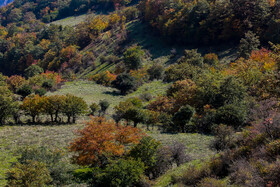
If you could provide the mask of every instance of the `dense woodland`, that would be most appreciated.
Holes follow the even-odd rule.
[[[18,158],[11,163],[5,174],[5,186],[53,186],[76,185],[101,186],[153,186],[156,180],[167,172],[188,164],[197,159],[189,156],[184,144],[178,141],[165,145],[150,136],[149,132],[156,127],[163,133],[174,134],[196,133],[214,137],[210,147],[217,153],[210,158],[205,158],[198,164],[190,164],[178,175],[172,175],[172,179],[168,185],[189,186],[280,186],[280,117],[279,113],[280,59],[280,2],[273,0],[143,0],[136,1],[124,0],[56,0],[46,1],[16,0],[7,6],[0,8],[0,117],[0,126],[51,125],[61,125],[83,123],[83,128],[76,131],[76,137],[68,144],[66,154],[61,150],[53,150],[43,146],[37,147],[22,147],[14,154]],[[145,91],[138,97],[131,97],[113,106],[110,100],[89,103],[74,94],[50,94],[69,82],[74,82],[79,79],[93,82],[104,87],[110,87],[116,90],[114,94],[123,97],[134,92],[141,86],[157,80],[170,85],[162,94],[155,97]],[[180,46],[171,49],[165,61],[161,58],[155,59],[149,51],[132,37],[128,25],[136,22],[147,27],[147,33],[171,46]],[[87,13],[86,19],[75,26],[54,25],[52,21]],[[215,47],[221,45],[235,46],[234,58],[222,60],[223,56],[215,53]],[[199,52],[201,47],[208,48],[207,52]],[[82,117],[87,122],[80,122]],[[113,112],[107,111],[111,107]]]

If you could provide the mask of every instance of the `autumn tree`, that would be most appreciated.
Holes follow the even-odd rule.
[[[103,165],[106,160],[115,156],[120,156],[124,154],[126,150],[125,145],[139,143],[139,141],[143,135],[139,129],[128,126],[124,126],[117,124],[111,120],[107,120],[102,117],[91,117],[90,121],[86,123],[86,127],[77,133],[79,137],[72,142],[70,146],[70,151],[75,152],[75,156],[73,157],[76,163],[80,165]]]
[[[9,77],[7,80],[7,82],[12,91],[15,92],[25,83],[25,78],[18,75],[16,75]]]
[[[63,108],[63,112],[67,117],[68,118],[67,122],[70,123],[72,116],[72,122],[75,123],[76,121],[77,115],[79,115],[85,113],[87,111],[88,107],[86,103],[82,98],[69,94],[67,94],[64,103]]]
[[[21,109],[25,111],[26,114],[31,116],[32,118],[32,122],[35,123],[36,121],[36,117],[37,117],[43,112],[45,103],[45,98],[38,95],[32,95],[30,96],[25,98],[21,106]]]

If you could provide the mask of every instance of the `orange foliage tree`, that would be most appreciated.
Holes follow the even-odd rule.
[[[128,126],[124,126],[119,124],[112,120],[107,120],[102,117],[91,117],[90,121],[86,123],[86,127],[83,129],[78,131],[77,134],[80,136],[70,144],[70,151],[78,153],[73,157],[76,163],[80,165],[92,165],[97,164],[101,165],[103,160],[111,157],[118,156],[122,156],[126,150],[125,146],[131,144],[137,144],[141,140],[144,135],[139,129]]]
[[[21,76],[17,75],[16,75],[9,77],[7,80],[7,82],[9,86],[14,92],[19,88],[25,83],[25,78]]]

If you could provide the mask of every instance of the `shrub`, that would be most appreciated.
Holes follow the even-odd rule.
[[[139,69],[142,65],[142,60],[144,53],[144,52],[140,47],[136,45],[129,48],[124,52],[124,62],[129,70],[134,70]]]
[[[106,100],[102,100],[99,102],[100,110],[103,114],[105,114],[110,105],[110,103]]]
[[[100,110],[100,106],[95,103],[93,103],[90,105],[91,113],[89,114],[94,115],[95,113],[96,112]]]
[[[188,105],[183,107],[173,116],[172,122],[173,121],[175,128],[176,128],[182,132],[186,132],[186,126],[190,124],[189,123],[195,112],[195,109],[192,107]],[[192,130],[192,128],[191,128],[187,130]]]
[[[197,187],[225,187],[229,185],[226,182],[226,181],[219,180],[215,178],[205,178],[201,180],[197,185]]]
[[[245,104],[237,103],[233,103],[235,104],[231,104],[225,105],[219,108],[216,113],[216,122],[217,124],[221,123],[232,126],[232,127],[237,128],[243,125],[246,119],[247,115],[246,106],[243,105]]]
[[[137,87],[137,82],[135,78],[134,78],[129,74],[121,74],[117,76],[116,81],[115,79],[112,83],[113,87],[114,87],[119,90],[120,90],[121,94],[125,95],[126,94],[131,91],[136,89]]]
[[[44,81],[42,85],[42,87],[48,90],[52,89],[54,87],[55,83],[53,80],[49,79],[45,81]]]
[[[141,177],[141,176],[144,172],[144,163],[138,160],[129,159],[127,160],[123,159],[119,159],[119,160],[111,162],[102,172],[100,176],[97,176],[97,183],[101,186],[110,186],[114,187],[125,186],[133,186],[137,183],[138,183]]]
[[[208,166],[209,165],[205,164],[199,167],[195,167],[193,166],[189,168],[183,173],[181,177],[177,178],[175,178],[176,182],[182,183],[189,186],[194,186],[202,179],[211,175],[211,171]]]
[[[17,94],[21,95],[22,97],[26,97],[31,94],[32,94],[33,90],[34,89],[30,88],[32,87],[26,84],[25,84],[17,90]]]
[[[163,78],[164,70],[164,66],[163,66],[160,64],[153,64],[147,71],[150,80],[155,80],[155,79],[159,80]]]
[[[172,154],[170,148],[171,147],[164,146],[166,147],[161,146],[163,147],[159,147],[156,153],[156,162],[152,168],[151,167],[152,174],[152,178],[156,178],[162,175],[168,170],[172,167],[173,161]]]
[[[44,163],[46,168],[47,168],[52,179],[52,180],[51,184],[58,185],[63,185],[71,183],[73,179],[71,172],[73,170],[73,166],[67,163],[68,162],[63,159],[63,152],[58,150],[51,150],[45,147],[24,147],[26,148],[21,148],[17,153],[21,156],[18,158],[18,162],[22,164],[26,164],[30,161],[36,161],[42,163]]]
[[[10,186],[44,186],[49,184],[52,180],[49,173],[48,169],[47,169],[45,164],[40,162],[34,161],[28,161],[24,164],[16,163],[7,173],[7,178],[9,187]]]
[[[203,64],[203,58],[200,53],[197,52],[197,49],[193,49],[191,50],[185,50],[184,52],[184,56],[180,59],[177,61],[180,63],[184,63],[186,62],[192,65],[198,66],[202,66]]]
[[[230,178],[233,183],[237,185],[246,186],[253,186],[251,187],[258,186],[265,186],[264,180],[261,177],[258,172],[256,168],[254,168],[248,161],[241,159],[243,160],[238,160],[233,163],[230,168],[231,172]]]
[[[216,149],[217,150],[224,150],[230,148],[232,148],[234,146],[233,139],[234,131],[232,127],[224,125],[220,125],[214,129],[215,134],[215,138],[212,143],[212,147]]]
[[[136,160],[140,160],[144,163],[146,172],[148,175],[151,171],[151,170],[155,165],[157,161],[156,159],[157,157],[157,152],[160,145],[160,142],[157,141],[151,137],[146,136],[148,137],[143,137],[139,144],[135,145],[130,151],[128,155]]]
[[[280,155],[280,140],[278,139],[279,140],[275,140],[269,143],[266,148],[267,155],[272,156],[270,157],[275,158],[275,156]]]
[[[46,94],[48,92],[43,88],[38,88],[40,89],[37,89],[34,91],[36,95],[37,94],[40,96],[42,96]]]
[[[104,86],[110,86],[112,82],[113,81],[115,80],[117,76],[113,74],[108,71],[106,71],[95,75],[89,78],[91,79],[88,80],[92,80],[94,81],[98,84],[100,84]]]
[[[179,166],[184,163],[190,160],[191,158],[186,154],[185,149],[186,151],[186,147],[183,143],[179,142],[175,141],[177,142],[173,142],[170,146],[169,144],[169,148],[172,154],[172,158],[175,163],[176,163],[178,167]]]
[[[212,66],[217,66],[219,61],[218,56],[214,53],[209,53],[208,55],[207,53],[204,57],[204,63],[208,64]]]

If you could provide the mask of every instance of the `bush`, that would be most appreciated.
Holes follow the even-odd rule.
[[[137,87],[137,82],[135,78],[134,78],[129,74],[121,74],[117,76],[116,81],[115,79],[112,83],[113,87],[114,87],[119,90],[120,90],[121,94],[125,95],[126,94],[131,91],[136,89]]]
[[[152,172],[152,178],[156,178],[161,176],[162,175],[172,167],[173,162],[172,153],[170,149],[170,147],[164,146],[166,147],[161,147],[157,150],[156,157],[156,162],[152,168],[151,170]]]
[[[205,164],[199,167],[195,167],[193,166],[189,168],[183,173],[181,177],[173,179],[177,182],[182,183],[188,186],[194,186],[202,179],[211,175],[211,171],[208,166],[209,165]]]
[[[228,185],[225,181],[219,180],[215,178],[205,178],[201,180],[197,185],[197,187],[227,187]]]
[[[202,66],[203,64],[203,58],[200,53],[197,52],[197,49],[193,49],[191,50],[185,50],[184,52],[184,56],[180,59],[177,61],[180,63],[184,63],[186,62],[192,65],[198,66]]]
[[[186,154],[185,149],[186,151],[186,147],[183,143],[179,142],[174,142],[173,144],[169,145],[169,148],[172,154],[172,158],[175,163],[176,163],[178,167],[179,166],[184,163],[191,160],[191,158]]]
[[[106,71],[101,73],[100,73],[93,76],[89,78],[89,80],[93,80],[94,81],[98,84],[100,84],[104,86],[110,86],[112,82],[113,81],[115,80],[117,76],[113,74],[108,71]]]
[[[95,103],[93,103],[90,105],[91,113],[89,114],[94,115],[95,113],[96,112],[100,110],[100,106]]]
[[[106,100],[102,100],[99,102],[100,110],[103,114],[105,114],[110,105],[110,103]]]
[[[151,170],[155,165],[157,161],[156,159],[157,155],[157,151],[160,145],[160,142],[159,142],[154,139],[150,137],[143,137],[139,144],[135,145],[130,151],[128,156],[129,156],[135,159],[136,160],[141,160],[144,164],[146,169],[146,173],[148,174],[152,171]]]
[[[257,169],[251,165],[248,161],[241,159],[243,160],[238,160],[233,163],[230,168],[231,173],[230,178],[233,183],[239,186],[248,186],[252,187],[257,186],[265,186],[264,180],[263,180],[259,174]]]
[[[138,160],[129,159],[127,160],[123,159],[119,159],[119,160],[111,162],[110,164],[106,166],[106,167],[99,176],[96,176],[98,185],[103,186],[110,186],[114,187],[125,186],[133,186],[138,183],[141,177],[144,172],[144,163]]]
[[[204,57],[204,63],[208,64],[212,66],[217,66],[219,61],[218,56],[214,53],[209,53],[208,55],[207,53]]]
[[[186,129],[187,125],[190,125],[191,118],[192,118],[195,112],[195,109],[192,107],[188,105],[183,107],[173,116],[172,122],[173,121],[175,128],[176,128],[180,131],[184,133],[185,132],[188,130],[190,132],[192,130],[193,130],[191,126],[189,129]]]
[[[126,66],[129,70],[135,70],[139,69],[142,65],[142,60],[144,53],[145,52],[141,49],[142,48],[138,46],[134,46],[129,48],[124,52],[124,62]]]
[[[48,90],[52,89],[54,87],[55,83],[53,80],[49,79],[45,81],[44,81],[42,85],[42,87]]]
[[[246,119],[247,115],[246,106],[245,106],[240,103],[236,103],[234,104],[229,104],[221,107],[217,110],[216,115],[216,122],[217,124],[221,123],[232,126],[232,127],[237,128],[243,125]]]
[[[55,151],[49,149],[45,147],[27,147],[19,150],[18,153],[20,156],[17,161],[21,164],[26,164],[30,161],[35,161],[40,163],[44,163],[46,168],[47,168],[52,179],[52,180],[51,184],[58,185],[62,185],[69,184],[72,182],[73,178],[71,171],[73,170],[73,166],[69,164],[65,161],[63,159],[63,152],[57,150]]]
[[[153,64],[147,71],[150,80],[159,80],[163,78],[164,71],[165,67],[160,64]]]
[[[212,147],[216,149],[217,150],[224,150],[230,148],[232,148],[234,145],[233,139],[234,131],[232,127],[224,125],[220,125],[214,129],[215,134],[215,138],[212,143]]]
[[[39,94],[37,95],[42,96],[46,94],[47,92],[44,88],[40,88],[35,90],[35,94]]]
[[[44,186],[49,185],[52,180],[49,173],[48,169],[47,169],[45,164],[40,162],[34,161],[28,161],[24,164],[16,163],[7,173],[7,178],[9,187],[10,186]]]
[[[26,84],[25,84],[17,90],[17,94],[21,95],[22,97],[26,97],[31,94],[33,93],[33,89],[31,88],[32,87]]]

